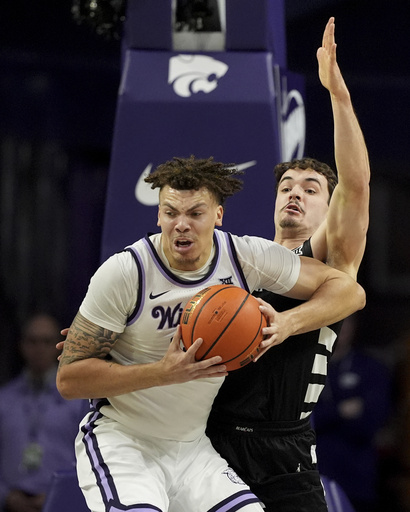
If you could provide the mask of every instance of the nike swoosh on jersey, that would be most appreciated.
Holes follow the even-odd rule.
[[[150,299],[155,299],[169,292],[171,290],[167,290],[167,291],[162,292],[158,294],[154,294],[151,292],[149,296]]]

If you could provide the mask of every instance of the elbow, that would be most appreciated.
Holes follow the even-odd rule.
[[[67,400],[71,400],[79,398],[76,394],[71,384],[71,380],[67,377],[62,369],[58,370],[56,382],[57,389],[60,394],[63,398]]]
[[[356,283],[357,289],[357,310],[361,310],[365,307],[366,303],[366,293],[364,289],[360,284]]]

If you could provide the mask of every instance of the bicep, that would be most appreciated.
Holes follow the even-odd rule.
[[[70,328],[64,344],[64,349],[60,361],[60,367],[78,360],[93,358],[104,359],[110,352],[120,334],[97,325],[84,317],[78,312]]]
[[[342,187],[338,186],[335,190],[333,195],[327,216],[326,226],[327,262],[332,266],[338,268],[342,265],[351,264],[356,262],[360,253],[362,257],[369,223],[369,189],[344,192]]]
[[[290,297],[302,300],[306,300],[310,299],[317,289],[326,281],[331,278],[332,270],[329,266],[313,258],[300,256],[301,267],[299,277],[296,283],[293,287],[286,295]]]

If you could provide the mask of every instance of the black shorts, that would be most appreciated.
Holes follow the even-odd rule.
[[[315,451],[316,437],[308,419],[293,422],[257,423],[221,421],[219,417],[217,423],[213,420],[209,422],[207,432],[215,448],[246,483],[264,504],[267,512],[327,512],[327,507],[319,473],[317,469]]]

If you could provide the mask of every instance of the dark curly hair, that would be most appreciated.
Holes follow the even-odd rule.
[[[306,157],[301,159],[294,159],[289,162],[283,162],[276,165],[274,169],[274,173],[276,180],[276,190],[277,190],[281,179],[286,170],[298,168],[304,170],[311,169],[325,176],[328,182],[329,200],[332,195],[335,188],[338,182],[337,174],[335,172],[330,166],[313,158]]]
[[[149,175],[145,179],[146,183],[151,183],[151,189],[162,188],[167,185],[177,190],[198,190],[203,187],[209,190],[219,204],[224,205],[226,199],[242,189],[243,185],[242,181],[235,176],[244,173],[236,169],[234,164],[227,164],[214,161],[213,156],[206,159],[196,159],[193,154],[189,158],[175,157],[171,160],[160,165]]]

